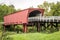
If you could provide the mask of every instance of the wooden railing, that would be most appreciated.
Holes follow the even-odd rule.
[[[50,21],[56,22],[60,22],[60,16],[40,16],[38,17],[30,17],[28,18],[28,22],[37,21],[44,21],[49,22],[47,21],[52,22]]]

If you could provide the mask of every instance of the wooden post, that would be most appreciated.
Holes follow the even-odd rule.
[[[43,27],[44,25],[44,30],[46,30],[46,23],[44,21]]]
[[[32,23],[32,32],[34,29],[34,23]]]
[[[37,32],[40,32],[40,23],[38,21],[37,26]]]
[[[25,34],[27,31],[27,24],[25,22],[23,25],[23,30]]]
[[[15,28],[16,25],[14,25],[14,31],[16,31]]]
[[[35,23],[37,30],[38,33],[38,23]]]
[[[5,27],[7,26],[3,25],[4,31],[3,29],[4,33],[6,29]]]
[[[38,30],[40,33],[40,26],[41,28],[39,21],[38,23]]]
[[[52,22],[50,23],[51,27],[50,32],[55,32],[53,30],[55,29],[53,27],[54,23]]]
[[[58,24],[58,22],[56,22],[56,27],[57,31],[59,31]]]
[[[53,22],[49,23],[51,24],[51,29],[53,29],[54,23]]]

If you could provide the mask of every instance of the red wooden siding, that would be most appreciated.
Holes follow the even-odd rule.
[[[4,17],[4,22],[6,26],[8,23],[8,25],[11,24],[18,24],[27,23],[27,16],[28,10],[24,10],[24,11],[19,12],[9,15],[8,15]]]

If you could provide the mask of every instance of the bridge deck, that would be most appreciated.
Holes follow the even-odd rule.
[[[47,17],[43,16],[39,16],[41,17],[30,17],[28,18],[28,22],[33,22],[37,21],[44,22],[60,22],[60,16],[45,16]],[[4,24],[4,22],[0,22],[0,24]]]
[[[41,17],[30,17],[28,18],[28,22],[40,21],[41,23],[41,21],[44,22],[60,22],[60,16],[45,16],[47,17],[43,16],[39,16]]]

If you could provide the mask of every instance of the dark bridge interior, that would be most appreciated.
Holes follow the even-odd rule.
[[[33,17],[40,16],[40,14],[41,12],[37,10],[35,10],[29,13],[29,17]]]
[[[31,18],[33,17],[38,17],[42,16],[40,11],[39,10],[35,10],[29,13],[29,18],[33,19]],[[30,21],[27,26],[32,26],[32,23]]]

